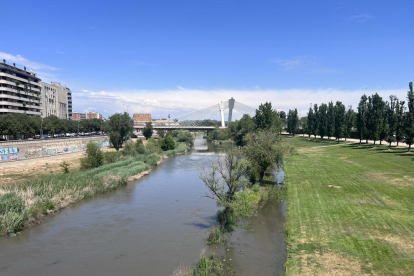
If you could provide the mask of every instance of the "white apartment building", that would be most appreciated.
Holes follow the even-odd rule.
[[[6,60],[3,59],[3,63],[0,63],[0,114],[8,114],[25,113],[30,116],[41,116],[41,104],[40,95],[41,93],[40,80],[35,73],[26,71],[26,66],[24,70],[17,68],[14,63],[13,66],[6,64]]]
[[[56,116],[61,119],[70,119],[72,115],[71,108],[72,110],[72,97],[70,89],[67,88],[59,83],[55,82],[51,82],[51,84],[41,82],[41,88],[42,108],[42,112],[41,116],[44,118],[52,115]],[[70,106],[70,112],[68,111]]]

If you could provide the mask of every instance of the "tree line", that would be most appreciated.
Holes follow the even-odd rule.
[[[36,117],[32,117],[26,114],[7,114],[3,115],[0,115],[0,135],[9,135],[15,138],[19,136],[32,137],[39,135],[42,129],[43,134],[51,134],[78,133],[78,128],[80,133],[85,132],[93,132],[100,131],[105,124],[101,119],[92,119],[77,121],[65,119],[61,119],[53,115],[45,118]]]
[[[370,96],[362,95],[356,111],[354,111],[350,105],[347,110],[342,102],[338,101],[334,104],[332,101],[327,104],[323,103],[319,106],[316,104],[310,108],[305,118],[298,119],[297,113],[289,111],[287,121],[289,133],[297,133],[300,124],[304,133],[307,133],[309,137],[319,135],[321,138],[328,137],[329,141],[333,136],[339,143],[339,139],[349,137],[353,129],[357,129],[357,136],[361,143],[364,140],[374,140],[374,147],[377,141],[386,141],[391,148],[391,142],[397,142],[397,146],[400,141],[405,142],[408,146],[409,152],[414,141],[414,100],[413,83],[410,81],[407,95],[407,106],[405,101],[399,99],[394,95],[389,96],[388,100],[384,101],[383,98],[376,93]]]

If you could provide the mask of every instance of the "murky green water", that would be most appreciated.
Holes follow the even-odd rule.
[[[212,158],[217,158],[218,146],[208,145],[202,138],[197,138],[194,150],[191,154],[168,158],[148,175],[134,183],[110,193],[92,198],[70,206],[57,214],[48,216],[41,225],[25,230],[15,238],[0,238],[0,275],[155,275],[170,275],[181,264],[193,267],[205,247],[208,228],[215,223],[216,205],[214,201],[205,197],[207,190],[197,176],[197,166],[208,165]],[[226,252],[235,266],[238,275],[281,275],[286,257],[286,249],[283,233],[283,204],[274,204],[269,206],[249,220],[255,231],[251,232],[237,228],[230,238],[234,240],[234,248]]]

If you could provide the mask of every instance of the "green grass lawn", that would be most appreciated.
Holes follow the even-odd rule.
[[[287,275],[414,275],[414,161],[414,153],[407,153],[405,148],[393,148],[389,151],[387,146],[379,146],[351,144],[315,140],[300,136],[293,138],[285,138],[284,142],[297,146],[298,153],[287,158],[284,166],[286,183],[288,188],[288,204],[286,229],[288,246]]]

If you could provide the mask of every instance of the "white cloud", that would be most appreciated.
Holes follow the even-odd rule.
[[[364,94],[371,95],[377,92],[382,96],[384,100],[388,99],[389,95],[395,95],[401,99],[405,99],[406,95],[406,89],[365,89],[345,90],[333,88],[309,89],[205,89],[186,89],[180,86],[180,88],[168,90],[136,90],[114,91],[89,91],[85,90],[73,93],[74,99],[74,108],[81,110],[88,108],[92,104],[96,107],[95,111],[102,112],[107,116],[117,112],[122,112],[126,109],[123,105],[129,105],[128,110],[130,114],[135,113],[152,113],[154,118],[158,118],[165,117],[169,114],[174,117],[199,109],[203,109],[215,105],[232,97],[237,101],[251,107],[256,108],[262,103],[270,101],[275,109],[288,111],[290,109],[297,108],[301,112],[301,116],[304,116],[309,108],[310,103],[315,104],[327,103],[330,101],[342,101],[345,106],[351,105],[356,108],[361,96]]]
[[[56,51],[55,53],[57,54],[64,55],[65,53],[61,51]]]
[[[15,63],[22,66],[25,66],[31,69],[36,70],[58,70],[58,68],[30,60],[21,56],[22,55],[14,55],[3,52],[0,52],[0,59],[6,59],[7,64],[14,63]]]
[[[359,14],[355,15],[345,18],[344,19],[345,22],[352,23],[360,23],[368,21],[373,19],[373,15],[368,13],[363,13],[365,14]]]
[[[285,59],[275,58],[270,60],[270,61],[279,65],[280,66],[285,70],[289,71],[294,70],[303,66],[304,61],[305,57],[299,56],[289,59]]]

